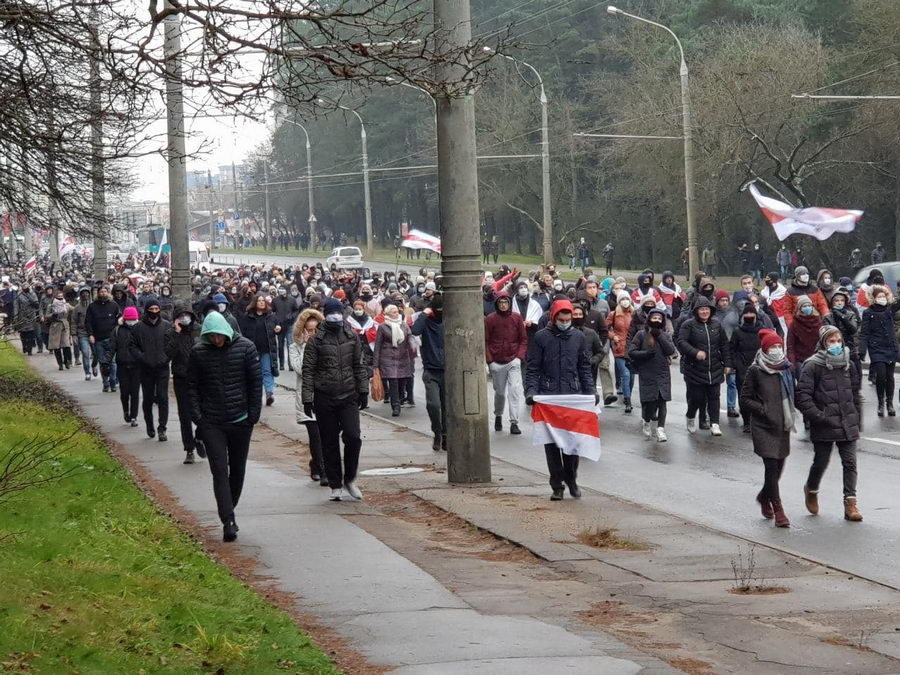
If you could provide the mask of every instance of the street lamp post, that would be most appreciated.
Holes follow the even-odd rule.
[[[531,70],[537,78],[540,87],[541,123],[542,189],[543,257],[546,264],[554,263],[552,229],[552,206],[550,184],[550,166],[548,116],[548,99],[546,95],[543,79],[537,69],[527,62],[505,54],[498,54],[509,60],[525,66]],[[486,46],[482,49],[489,54],[495,52],[492,48]]]
[[[309,218],[308,216],[310,239],[315,253],[316,248],[316,226],[317,220],[314,214],[314,193],[313,178],[311,156],[311,146],[309,134],[305,126],[295,121],[285,118],[279,116],[278,119],[282,121],[293,125],[300,128],[304,132],[305,138],[307,167]]]
[[[359,121],[361,129],[362,159],[364,186],[365,213],[366,225],[366,240],[367,258],[372,259],[374,252],[374,241],[369,174],[367,147],[367,137],[365,125],[359,113],[352,109],[336,103],[330,103],[343,110],[353,113]],[[316,100],[321,104],[330,104],[321,98]]]
[[[680,74],[682,105],[682,121],[683,125],[685,189],[687,232],[689,255],[689,273],[695,272],[700,269],[697,242],[697,234],[694,207],[695,203],[694,186],[692,123],[688,71],[681,42],[675,33],[665,25],[628,13],[611,5],[606,9],[610,15],[625,17],[657,27],[669,33],[674,39],[678,47],[680,55]]]

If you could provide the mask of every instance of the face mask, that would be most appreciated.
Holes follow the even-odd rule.
[[[192,322],[192,318],[189,316],[184,316],[179,318],[179,321],[181,325],[185,326],[189,326]]]
[[[354,316],[361,318],[362,317],[366,314],[365,310],[361,309],[358,309],[353,312]]]
[[[845,303],[843,299],[839,300],[835,299],[833,302],[833,304],[832,308],[835,310],[843,310],[845,307]]]
[[[661,330],[662,328],[662,323],[657,321],[652,321],[654,322],[650,322],[650,326],[651,330]]]
[[[136,320],[127,320],[126,322],[125,320],[125,324],[129,326],[134,326],[139,322]]]
[[[882,306],[886,306],[888,301],[886,297],[884,296],[879,296],[875,301],[878,305]]]
[[[326,322],[333,323],[341,323],[343,320],[343,314],[339,313],[333,313],[325,316]]]
[[[529,293],[528,289],[523,287],[519,289],[517,293],[520,298],[527,298],[529,294]]]
[[[646,305],[642,307],[643,311],[646,313],[650,311],[655,308],[655,303],[652,305]]]
[[[800,284],[807,284],[809,281],[809,275],[807,274],[803,274],[798,276],[797,280],[798,280]]]
[[[800,309],[800,313],[805,316],[807,316],[811,315],[813,311],[813,307],[809,305],[805,305]]]
[[[628,300],[624,300],[620,302],[620,306],[624,309],[626,309],[630,308],[631,304],[632,303]]]
[[[556,325],[559,330],[564,332],[569,330],[572,326],[572,321],[567,321],[557,320]]]
[[[219,313],[220,312],[224,312],[227,308],[227,304],[225,303],[218,303],[217,305]]]
[[[170,291],[168,290],[165,290],[161,292],[164,297],[168,297],[170,295]]]
[[[374,296],[370,293],[364,293],[360,296],[364,299],[368,301],[369,300]]]
[[[287,293],[286,289],[279,289],[278,291],[278,295],[281,297],[285,297],[287,294]]]
[[[822,280],[822,285],[825,286],[830,286],[832,283],[832,279],[829,277],[823,277]]]
[[[769,357],[774,360],[778,361],[782,361],[784,358],[784,352],[783,347],[777,346],[771,348],[766,352]]]
[[[842,344],[831,344],[827,349],[828,354],[834,356],[839,356],[843,354],[844,349]]]
[[[581,318],[573,318],[572,320],[572,324],[576,327],[580,327],[584,325],[585,321],[584,317],[579,317]]]
[[[563,286],[561,282],[554,282],[553,286],[554,290],[558,291],[562,291]]]
[[[294,289],[291,293],[292,296],[294,297],[298,297],[299,295],[299,291],[295,290]]]
[[[743,320],[744,324],[749,325],[753,325],[755,321],[755,317],[750,316],[752,317],[743,317]]]

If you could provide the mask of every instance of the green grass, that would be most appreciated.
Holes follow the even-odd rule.
[[[78,471],[52,484],[28,489],[11,501],[0,503],[0,672],[105,673],[190,673],[203,672],[250,673],[287,672],[318,674],[338,671],[284,613],[270,605],[212,561],[138,490],[122,467],[112,458],[96,435],[79,430],[65,445],[63,458],[42,471]],[[0,397],[0,455],[18,440],[35,436],[51,440],[67,437],[82,426],[76,416],[10,395],[8,379]],[[0,340],[0,375],[17,380],[29,379],[31,389],[42,388],[12,345]]]

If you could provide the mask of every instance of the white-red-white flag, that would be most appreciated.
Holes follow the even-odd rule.
[[[778,239],[783,240],[794,234],[804,234],[812,236],[819,240],[826,240],[835,232],[848,233],[853,231],[863,214],[863,210],[850,210],[819,207],[798,208],[786,203],[761,194],[754,183],[748,189],[765,216],[772,225]]]
[[[67,236],[59,245],[59,256],[61,257],[75,251],[75,244],[73,236]]]
[[[596,462],[601,455],[599,412],[594,395],[571,395],[535,395],[532,408],[533,432],[533,445],[556,444],[565,454],[576,455]]]
[[[400,246],[415,249],[427,249],[441,254],[441,242],[440,238],[412,228],[403,238]]]
[[[36,260],[37,262],[36,256],[32,256],[24,265],[24,271],[27,277],[33,274],[36,268]]]

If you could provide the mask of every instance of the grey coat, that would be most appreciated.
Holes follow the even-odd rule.
[[[17,295],[14,304],[14,323],[16,330],[21,332],[36,331],[40,331],[40,303],[34,291],[29,291],[28,294],[21,292]]]
[[[402,321],[401,326],[405,339],[395,348],[392,344],[390,326],[386,323],[380,325],[376,334],[373,365],[380,370],[382,378],[392,379],[413,377],[415,351],[411,341],[411,332],[406,323]]]
[[[660,397],[665,401],[671,401],[671,390],[670,357],[675,356],[676,350],[671,335],[663,331],[658,335],[655,346],[650,346],[647,339],[649,335],[647,330],[642,329],[633,338],[628,348],[627,355],[631,360],[638,374],[639,388],[639,396],[641,401],[656,402]]]
[[[68,306],[64,313],[55,314],[48,310],[47,316],[50,318],[49,327],[49,336],[48,349],[52,350],[56,349],[60,349],[71,346],[70,322],[71,310]]]
[[[743,378],[739,401],[741,409],[750,413],[750,420],[752,440],[755,453],[764,458],[785,459],[790,453],[790,432],[784,429],[784,415],[780,375],[767,373],[754,364],[750,364]]]

